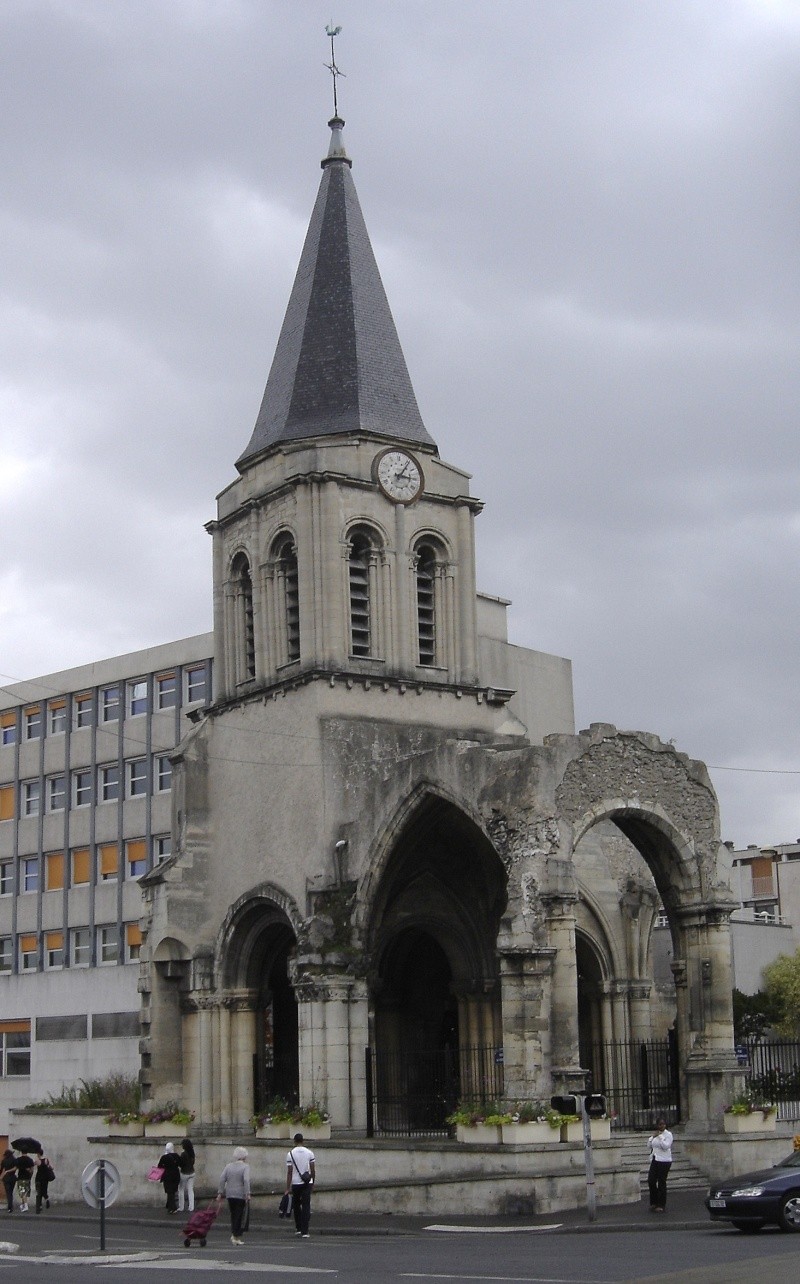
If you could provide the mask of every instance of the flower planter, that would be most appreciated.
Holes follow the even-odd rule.
[[[558,1129],[551,1128],[547,1122],[535,1121],[506,1124],[502,1124],[502,1143],[507,1144],[541,1144],[558,1142],[560,1138]]]
[[[468,1125],[456,1124],[456,1137],[459,1142],[477,1144],[499,1144],[501,1140],[501,1127],[487,1124]]]
[[[593,1142],[602,1141],[607,1141],[611,1139],[611,1120],[607,1118],[597,1118],[591,1120],[591,1136]]]
[[[144,1134],[145,1126],[143,1121],[134,1121],[125,1123],[113,1123],[107,1125],[109,1137],[142,1137]]]
[[[144,1136],[147,1138],[183,1138],[187,1136],[189,1131],[190,1125],[178,1124],[168,1121],[160,1122],[146,1122],[144,1126]]]
[[[579,1120],[580,1121],[561,1124],[560,1137],[560,1142],[578,1142],[583,1143],[584,1138],[583,1127],[583,1122]]]
[[[317,1125],[309,1125],[299,1124],[290,1126],[291,1130],[289,1135],[293,1136],[295,1132],[301,1132],[305,1142],[312,1141],[330,1140],[331,1136],[331,1126],[329,1122],[324,1122]]]
[[[282,1122],[278,1123],[266,1123],[256,1129],[256,1139],[290,1139],[293,1134],[292,1129],[292,1125],[288,1122]]]
[[[723,1114],[723,1125],[725,1133],[776,1132],[777,1114],[774,1110],[765,1116],[762,1111],[757,1110],[748,1114],[740,1115],[727,1113]]]

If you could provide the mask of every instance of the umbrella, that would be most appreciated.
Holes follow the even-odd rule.
[[[39,1155],[43,1154],[43,1147],[39,1141],[30,1137],[23,1137],[11,1142],[11,1148],[21,1153],[29,1154],[34,1153]]]

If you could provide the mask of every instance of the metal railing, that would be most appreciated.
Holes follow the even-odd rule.
[[[582,1053],[582,1060],[588,1060],[588,1067],[591,1072],[591,1091],[604,1094],[612,1118],[612,1126],[617,1130],[636,1130],[650,1127],[661,1114],[672,1124],[679,1120],[681,1111],[676,1040],[673,1033],[665,1040],[598,1041],[591,1044]]]
[[[800,1121],[800,1041],[788,1040],[745,1040],[750,1069],[749,1090],[763,1100],[776,1103],[779,1121]]]
[[[461,1100],[482,1104],[501,1099],[503,1091],[502,1049],[488,1047],[409,1049],[391,1051],[369,1048],[365,1049],[367,1101],[367,1136],[448,1136],[451,1130],[444,1121]]]

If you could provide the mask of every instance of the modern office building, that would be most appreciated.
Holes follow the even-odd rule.
[[[171,853],[172,752],[188,727],[193,714],[207,706],[212,696],[212,636],[200,636],[5,687],[0,698],[0,1033],[2,1037],[0,1133],[6,1131],[7,1109],[108,1071],[138,1073],[140,1026],[138,987],[142,897],[138,879]]]

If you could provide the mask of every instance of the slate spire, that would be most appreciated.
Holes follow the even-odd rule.
[[[249,445],[236,463],[240,470],[277,444],[313,437],[350,435],[361,432],[437,449],[423,424],[350,172],[352,164],[342,141],[343,120],[335,115],[329,123],[332,133],[328,154],[322,162],[323,175],[256,424]]]

